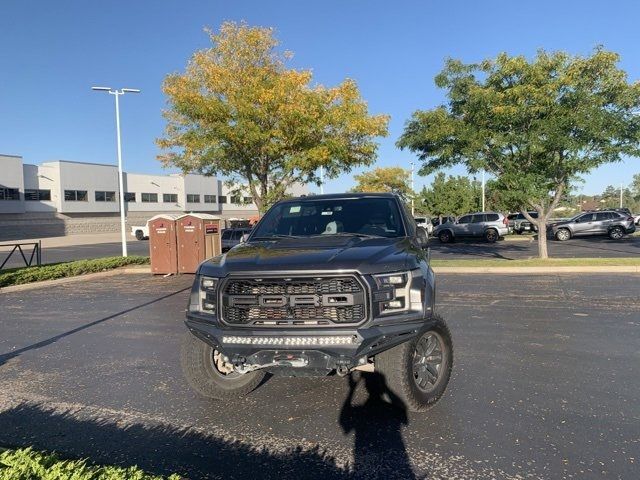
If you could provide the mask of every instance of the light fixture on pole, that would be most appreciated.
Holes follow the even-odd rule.
[[[324,194],[324,168],[322,165],[320,168],[320,194]]]
[[[124,189],[121,147],[120,119],[119,108],[119,96],[120,96],[126,93],[140,93],[140,89],[123,88],[119,90],[108,87],[97,87],[93,86],[91,90],[98,91],[105,91],[114,96],[115,100],[116,128],[118,166],[119,188],[120,218],[121,226],[122,257],[127,257],[126,231],[125,220]]]

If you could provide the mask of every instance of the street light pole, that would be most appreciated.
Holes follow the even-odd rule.
[[[114,96],[115,100],[116,131],[117,143],[118,172],[119,184],[120,221],[122,250],[122,257],[128,257],[126,238],[126,227],[124,190],[122,158],[121,151],[121,137],[120,124],[119,101],[119,97],[125,93],[140,93],[140,89],[123,88],[119,90],[108,87],[92,87],[92,90],[97,91],[105,91]]]
[[[624,183],[621,183],[620,192],[620,203],[619,207],[622,208],[623,206],[623,191]]]
[[[324,168],[322,165],[320,168],[320,194],[324,194]]]
[[[411,196],[412,194],[411,201],[411,210],[412,216],[415,216],[415,210],[414,199],[415,195],[414,186],[414,162],[410,162],[411,168]]]
[[[485,210],[485,170],[482,170],[482,212],[486,211]]]

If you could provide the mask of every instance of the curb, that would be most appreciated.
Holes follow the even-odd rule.
[[[561,273],[608,273],[615,274],[640,273],[640,266],[630,265],[632,266],[551,266],[529,267],[433,267],[434,273],[449,274],[514,274],[553,275]]]
[[[4,287],[0,287],[0,294],[5,293],[16,292],[38,288],[60,285],[64,284],[90,280],[100,278],[115,276],[119,274],[140,274],[151,273],[151,269],[150,266],[131,267],[123,267],[101,272],[90,273],[86,274],[43,281]]]

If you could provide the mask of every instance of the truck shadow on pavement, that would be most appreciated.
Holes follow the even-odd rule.
[[[191,287],[187,287],[165,295],[107,316],[90,322],[46,339],[4,354],[0,354],[0,367],[10,360],[28,351],[42,348],[53,344],[59,340],[89,328],[120,316],[143,308],[191,289]]]

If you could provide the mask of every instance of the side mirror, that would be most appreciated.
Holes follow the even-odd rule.
[[[244,234],[243,234],[240,240],[240,243],[246,243],[248,239],[250,234],[246,233]]]
[[[425,228],[423,227],[417,227],[416,232],[416,239],[419,246],[424,249],[427,248],[428,244],[428,234]]]

